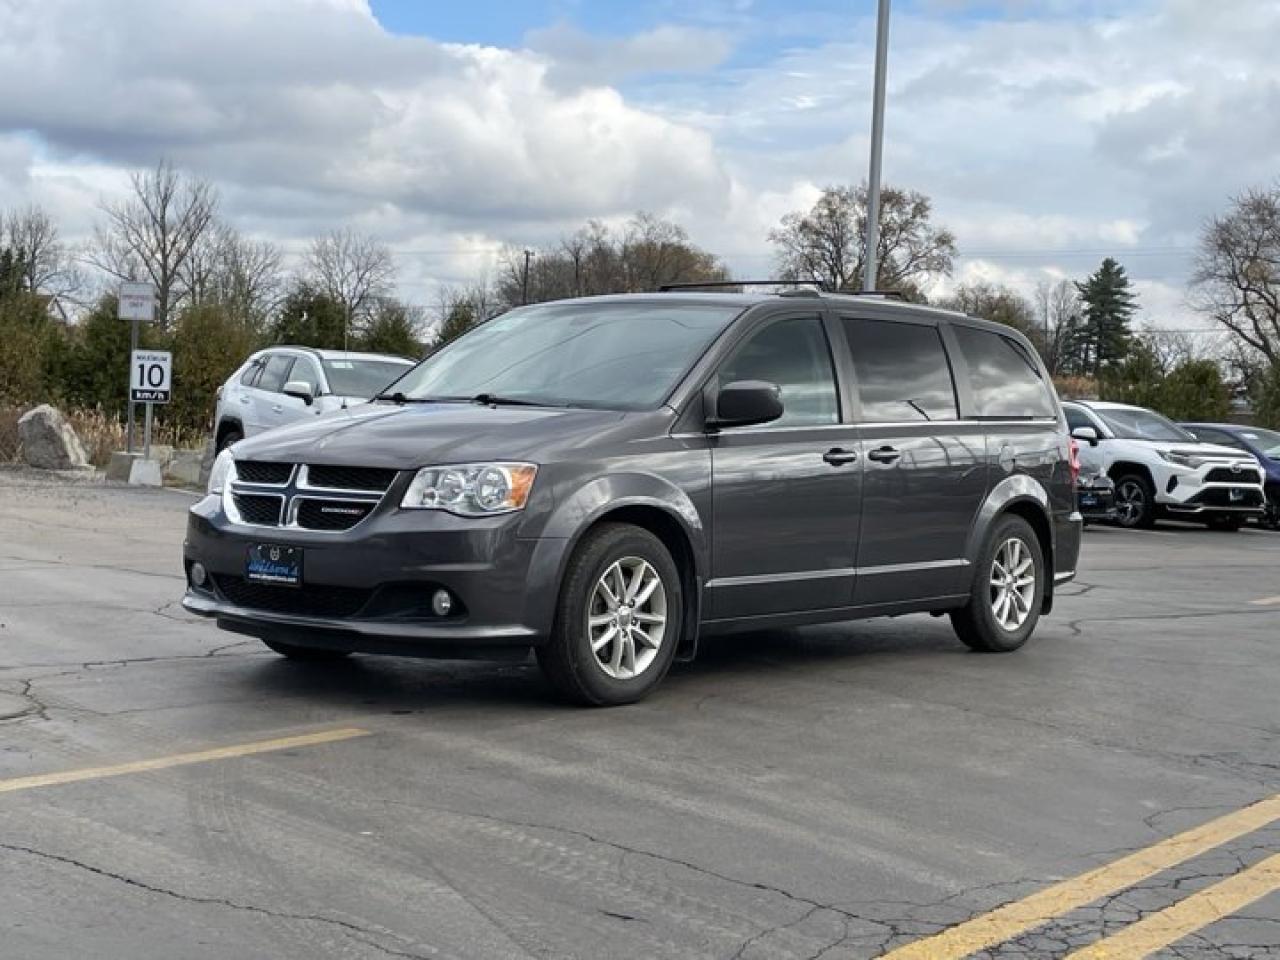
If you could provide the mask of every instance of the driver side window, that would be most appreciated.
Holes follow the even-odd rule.
[[[839,423],[839,408],[831,353],[820,318],[806,317],[775,321],[751,335],[721,367],[717,377],[718,387],[737,381],[754,380],[776,383],[781,389],[783,415],[769,426],[798,427]]]

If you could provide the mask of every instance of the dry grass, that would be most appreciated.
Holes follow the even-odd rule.
[[[62,411],[79,438],[91,463],[99,467],[106,466],[113,451],[124,450],[126,443],[126,431],[124,422],[100,408],[66,410]],[[20,457],[20,445],[17,423],[24,408],[0,408],[0,463],[17,461]],[[153,426],[153,444],[166,445],[176,448],[200,448],[204,442],[204,432],[172,427],[158,419]],[[140,449],[142,442],[142,415],[140,411],[135,432],[135,443]]]

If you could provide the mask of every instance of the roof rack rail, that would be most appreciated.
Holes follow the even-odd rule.
[[[906,302],[907,298],[901,290],[859,290],[857,291],[849,291],[849,295],[858,296],[877,297],[887,299],[891,299]]]
[[[709,288],[743,287],[754,286],[785,286],[813,288],[821,292],[830,292],[824,281],[773,279],[771,280],[734,280],[672,283],[664,284],[659,287],[659,292],[665,292]]]

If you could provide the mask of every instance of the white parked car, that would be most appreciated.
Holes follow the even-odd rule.
[[[1117,522],[1124,527],[1149,527],[1159,516],[1204,521],[1216,529],[1238,529],[1247,518],[1261,516],[1265,503],[1263,476],[1256,460],[1236,449],[1202,442],[1172,421],[1146,408],[1098,401],[1067,401],[1062,404],[1072,436],[1078,442],[1083,474],[1104,473],[1116,483]]]
[[[278,345],[253,354],[219,389],[213,427],[217,450],[221,450],[242,438],[368,400],[399,378],[414,365],[413,361],[396,356]]]

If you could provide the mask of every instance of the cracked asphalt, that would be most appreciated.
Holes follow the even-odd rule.
[[[0,470],[0,782],[353,725],[371,732],[358,739],[0,794],[0,955],[18,960],[224,958],[869,958],[921,938],[1280,791],[1280,605],[1251,602],[1280,594],[1280,534],[1249,530],[1236,535],[1168,525],[1151,532],[1088,529],[1079,574],[1026,649],[1006,657],[969,654],[942,620],[917,617],[719,639],[642,705],[605,712],[567,708],[551,698],[532,664],[438,663],[357,657],[337,667],[295,665],[181,612],[180,543],[190,496]],[[1280,851],[1280,824],[1274,823],[977,955],[997,959],[1063,956]],[[1280,957],[1280,895],[1273,893],[1159,952],[1161,958]]]

